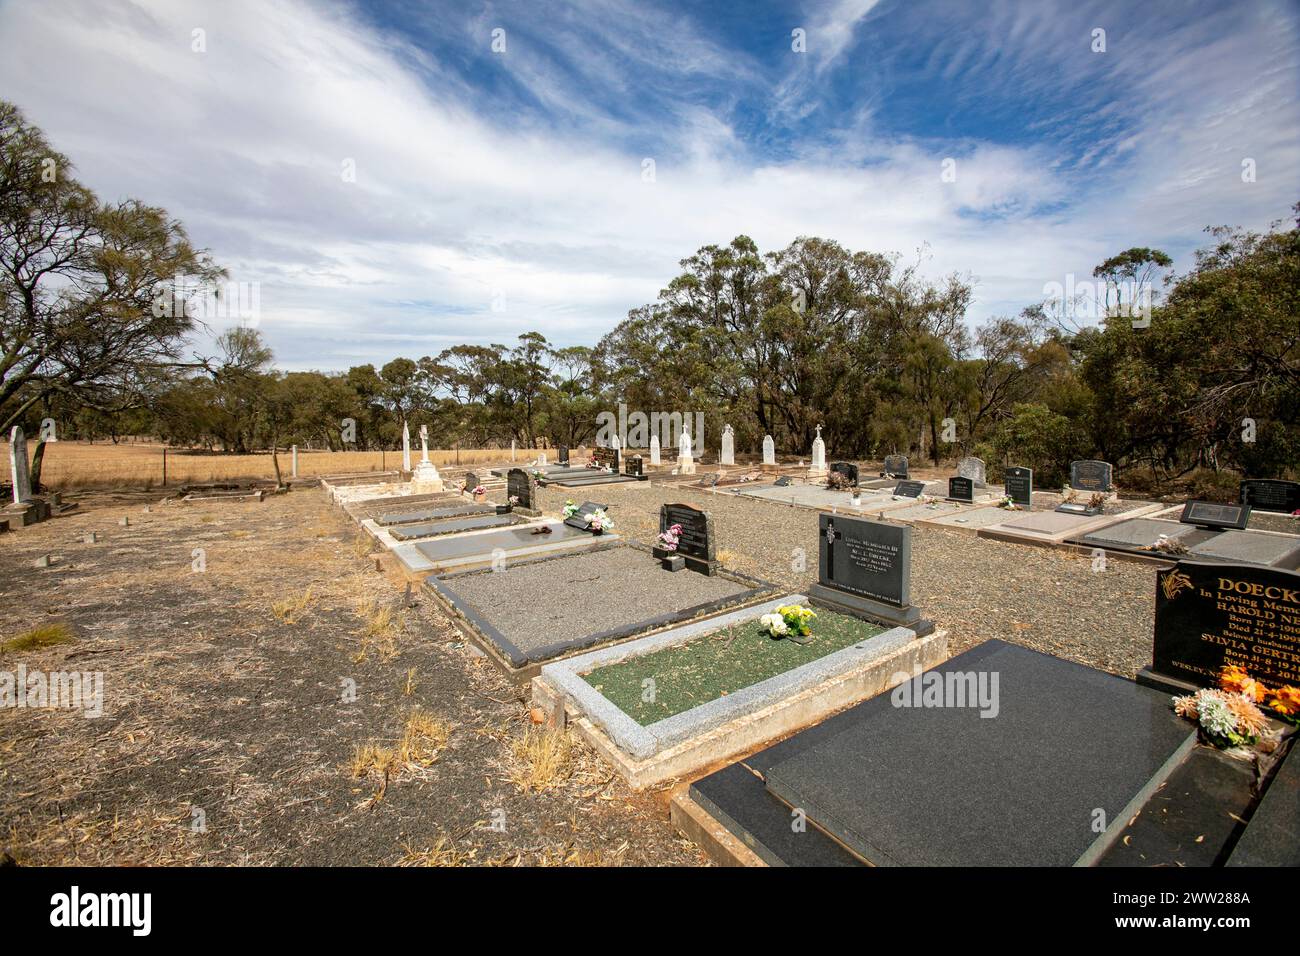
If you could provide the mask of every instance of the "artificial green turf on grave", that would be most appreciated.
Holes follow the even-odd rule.
[[[693,641],[601,667],[582,676],[584,680],[641,725],[646,726],[803,665],[882,633],[884,628],[853,617],[815,608],[817,616],[812,622],[812,636],[804,646],[787,639],[772,639],[755,620],[710,632]],[[642,700],[646,679],[654,679],[654,701]]]

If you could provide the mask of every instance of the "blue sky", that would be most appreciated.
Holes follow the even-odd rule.
[[[168,207],[239,281],[260,284],[261,328],[284,368],[331,368],[433,354],[456,342],[508,342],[534,328],[558,344],[593,344],[632,308],[653,299],[695,248],[748,233],[767,251],[805,234],[834,238],[850,248],[899,253],[934,278],[958,271],[977,284],[972,324],[1040,300],[1046,284],[1088,279],[1097,262],[1132,244],[1162,247],[1185,269],[1206,225],[1228,223],[1263,229],[1300,199],[1300,11],[1294,2],[1010,3],[844,0],[828,3],[661,4],[615,0],[587,3],[105,2],[0,2],[0,95],[18,103],[76,163],[79,175],[106,198],[133,196]],[[805,51],[793,50],[793,30],[803,30]]]

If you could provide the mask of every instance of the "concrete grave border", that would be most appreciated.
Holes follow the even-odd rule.
[[[641,789],[733,757],[766,742],[822,720],[831,713],[894,687],[896,675],[906,676],[929,669],[947,658],[947,631],[938,631],[919,639],[910,628],[894,627],[866,640],[648,726],[638,724],[582,678],[581,673],[678,645],[731,624],[752,620],[784,604],[808,602],[806,595],[791,594],[757,605],[674,628],[630,642],[545,664],[531,685],[534,704],[550,714],[553,725],[572,719],[573,728],[614,766],[633,789]]]
[[[418,546],[429,539],[420,539],[406,542],[394,542],[389,551],[396,557],[405,573],[418,579],[434,574],[444,575],[483,567],[491,564],[493,557],[491,551],[468,555],[443,562],[434,562],[419,551]],[[615,531],[607,531],[600,535],[589,533],[585,536],[559,541],[548,541],[543,538],[537,544],[504,551],[508,561],[538,555],[544,555],[588,548],[607,542],[622,541],[620,534]],[[555,527],[564,524],[560,519],[542,519],[509,526],[459,532],[445,537],[467,538],[498,533],[505,530],[524,530],[545,526]]]

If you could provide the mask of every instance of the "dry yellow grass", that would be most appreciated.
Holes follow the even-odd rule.
[[[17,637],[0,642],[0,652],[11,652],[39,649],[73,641],[74,637],[70,629],[66,624],[59,623],[42,626],[31,630]]]
[[[523,737],[516,741],[512,747],[512,752],[518,763],[510,772],[510,779],[524,793],[545,791],[560,784],[570,776],[572,768],[572,742],[565,732],[538,727],[530,727]]]
[[[290,624],[295,623],[311,602],[314,588],[308,587],[299,596],[287,598],[273,603],[272,610],[276,618],[283,623]]]
[[[55,490],[74,487],[160,487],[163,481],[163,445],[150,442],[95,443],[59,441],[47,445],[42,468],[42,482]],[[244,455],[227,455],[180,448],[168,448],[166,456],[167,485],[275,478],[270,452]],[[339,452],[299,450],[299,478],[399,468],[401,451]],[[509,457],[508,449],[429,450],[431,461],[440,466],[470,465],[501,462]],[[279,454],[282,477],[290,478],[291,456],[287,449]],[[33,453],[34,441],[29,441],[29,454]],[[8,455],[8,443],[4,443],[4,455]]]

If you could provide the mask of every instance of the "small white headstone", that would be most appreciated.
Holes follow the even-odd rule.
[[[731,425],[727,424],[724,428],[721,445],[720,463],[723,465],[734,465],[734,432]]]
[[[26,438],[21,426],[14,426],[11,430],[9,447],[11,475],[14,503],[29,502],[32,498]]]
[[[775,452],[774,441],[771,435],[766,435],[763,441],[763,465],[775,465]]]
[[[809,477],[824,476],[827,472],[825,460],[826,450],[824,441],[821,436],[821,427],[819,424],[816,428],[816,435],[812,447],[812,459],[809,469]]]
[[[291,446],[291,477],[296,478],[298,477],[298,447],[296,444]]]
[[[402,437],[403,443],[403,448],[402,467],[403,471],[409,473],[412,467],[411,456],[411,440],[409,427],[409,423],[404,420]]]
[[[661,459],[661,451],[659,439],[657,435],[652,435],[650,441],[650,464],[657,466],[662,464]]]
[[[692,439],[688,431],[683,430],[679,439],[679,460],[678,473],[683,474],[695,474],[695,467],[692,454]]]

